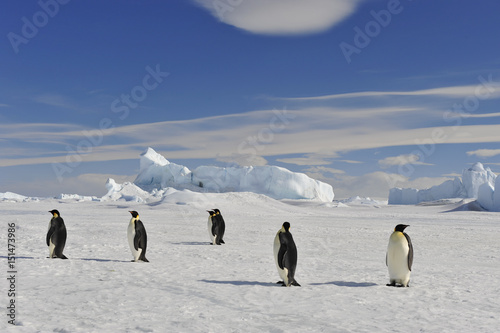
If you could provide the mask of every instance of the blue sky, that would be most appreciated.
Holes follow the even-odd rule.
[[[500,57],[498,1],[336,0],[222,0],[114,1],[42,0],[5,2],[0,17],[0,192],[9,191],[32,196],[54,196],[64,192],[103,196],[107,177],[132,181],[139,170],[139,155],[150,146],[173,162],[193,168],[199,165],[280,165],[332,184],[338,199],[356,195],[384,198],[393,186],[425,188],[455,176],[477,160],[500,173]]]

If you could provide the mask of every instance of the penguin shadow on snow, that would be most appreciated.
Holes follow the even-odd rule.
[[[75,260],[88,261],[105,262],[117,262],[130,263],[130,260],[124,260],[108,259],[90,258],[74,258]]]
[[[205,242],[194,241],[190,242],[171,242],[171,244],[176,245],[208,245],[213,245],[209,242]]]
[[[317,283],[312,283],[309,285],[335,285],[341,287],[370,287],[377,286],[378,284],[370,282],[362,282],[344,281],[331,281],[333,282]]]
[[[244,285],[253,286],[258,286],[273,287],[277,286],[277,284],[272,282],[268,282],[250,281],[228,281],[214,280],[210,280],[202,279],[201,282],[209,283],[214,284],[227,284],[239,286],[246,286]]]

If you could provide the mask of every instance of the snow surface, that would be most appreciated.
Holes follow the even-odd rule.
[[[488,198],[494,194],[489,193],[489,186],[494,192],[494,187],[497,176],[492,172],[490,168],[485,168],[479,161],[470,168],[463,170],[461,181],[457,176],[453,180],[449,180],[439,185],[427,189],[401,188],[394,188],[390,189],[388,203],[391,204],[399,204],[410,205],[417,204],[421,202],[433,201],[451,198],[477,198],[479,203],[485,208],[489,210],[496,210],[500,211],[500,197],[496,206],[492,199]],[[486,186],[481,191],[480,188],[484,185]],[[495,207],[498,209],[493,209]]]
[[[194,191],[213,192],[217,193],[228,192],[250,192],[264,194],[276,199],[313,199],[325,202],[332,202],[335,196],[331,185],[313,179],[302,173],[296,173],[280,167],[272,166],[221,167],[209,166],[200,166],[191,172],[187,167],[170,162],[149,147],[140,157],[140,171],[134,183],[146,191],[162,190],[168,187],[179,189],[188,189]]]
[[[500,253],[498,243],[500,232],[498,213],[467,211],[465,201],[443,200],[436,204],[416,206],[362,205],[363,200],[353,199],[356,205],[297,200],[278,201],[256,193],[205,193],[168,189],[168,195],[150,195],[142,203],[122,197],[117,200],[95,201],[78,199],[0,200],[0,206],[5,224],[14,222],[17,254],[16,307],[17,328],[7,324],[6,312],[8,281],[2,278],[2,299],[4,313],[0,326],[2,332],[497,332],[500,319]],[[415,252],[410,288],[387,287],[388,273],[385,264],[385,252],[390,234],[398,223],[410,224],[406,230],[412,239]],[[303,286],[286,288],[277,285],[278,276],[273,259],[273,238],[284,221],[289,221],[298,250],[297,281]],[[70,260],[48,259],[45,238],[51,209],[59,209],[69,231],[65,252]],[[127,228],[130,217],[129,210],[138,210],[148,232],[148,263],[133,263],[127,240]],[[220,208],[226,223],[225,246],[210,246],[206,228],[207,209]],[[6,224],[2,236],[5,254],[7,247]],[[2,256],[6,276],[6,256]]]

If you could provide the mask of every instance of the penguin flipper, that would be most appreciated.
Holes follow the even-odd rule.
[[[214,237],[216,236],[217,232],[216,230],[217,228],[218,221],[216,220],[214,221],[212,221],[212,225],[211,232]]]
[[[134,247],[137,252],[139,249],[139,243],[141,236],[141,235],[140,231],[137,231],[136,229],[136,233],[134,239]]]
[[[280,233],[279,236],[280,243],[280,247],[277,256],[277,262],[278,264],[281,269],[284,269],[285,265],[286,254],[287,250],[287,245],[285,237],[284,238],[283,233]]]
[[[47,246],[50,246],[50,239],[53,234],[54,233],[56,228],[54,220],[51,220],[50,227],[47,233],[46,238],[46,242]]]
[[[135,229],[136,233],[134,239],[134,247],[136,251],[138,251],[140,247],[144,252],[146,244],[147,240],[147,236],[144,225],[143,225],[142,221],[138,220],[135,224]]]
[[[408,234],[404,233],[403,233],[406,238],[406,239],[408,243],[409,248],[408,257],[408,269],[411,271],[413,260],[413,248],[410,236]]]
[[[280,247],[278,254],[277,262],[281,270],[282,269],[286,268],[285,267],[284,265],[285,261],[286,250],[287,251],[286,245],[282,244]]]

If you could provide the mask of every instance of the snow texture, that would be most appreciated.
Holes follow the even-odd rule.
[[[314,201],[294,200],[278,201],[256,193],[207,193],[170,189],[167,195],[145,197],[148,202],[127,201],[122,197],[105,201],[82,200],[74,198],[11,200],[12,194],[0,193],[0,205],[4,222],[15,223],[16,267],[16,328],[6,322],[8,279],[2,278],[4,314],[0,324],[0,332],[431,332],[497,332],[500,319],[500,273],[498,243],[500,232],[497,213],[468,211],[462,201],[443,200],[444,205],[374,205],[367,200],[355,198],[341,205]],[[387,287],[388,273],[385,263],[385,254],[390,234],[398,223],[410,224],[406,231],[412,238],[415,256],[409,288]],[[297,280],[303,286],[286,288],[276,284],[279,278],[273,259],[273,239],[284,221],[289,221],[298,252]],[[138,211],[148,233],[148,263],[132,263],[127,240],[127,228],[130,218],[129,209]],[[65,221],[68,237],[64,252],[69,260],[49,259],[45,238],[51,209],[58,209]],[[220,208],[226,222],[225,246],[210,246],[206,227],[207,209]],[[145,195],[130,184],[125,186],[131,197]],[[110,182],[107,186],[123,186]],[[7,268],[6,255],[2,259]]]
[[[471,168],[463,170],[461,181],[457,176],[454,180],[449,180],[439,185],[426,189],[421,190],[412,188],[394,188],[390,189],[388,203],[391,204],[398,204],[409,205],[438,200],[452,198],[475,198],[486,209],[491,210],[495,207],[500,211],[500,198],[497,206],[494,202],[493,197],[494,188],[497,177],[489,168],[485,168],[480,162],[474,164]]]
[[[188,189],[194,191],[221,193],[226,192],[252,192],[266,195],[276,199],[309,199],[327,202],[332,202],[334,198],[334,193],[331,185],[312,179],[305,174],[292,172],[284,168],[275,166],[216,167],[212,166],[200,166],[191,172],[187,167],[170,162],[149,147],[146,152],[141,155],[140,162],[140,171],[134,183],[146,191],[161,190],[171,187],[178,189]]]

